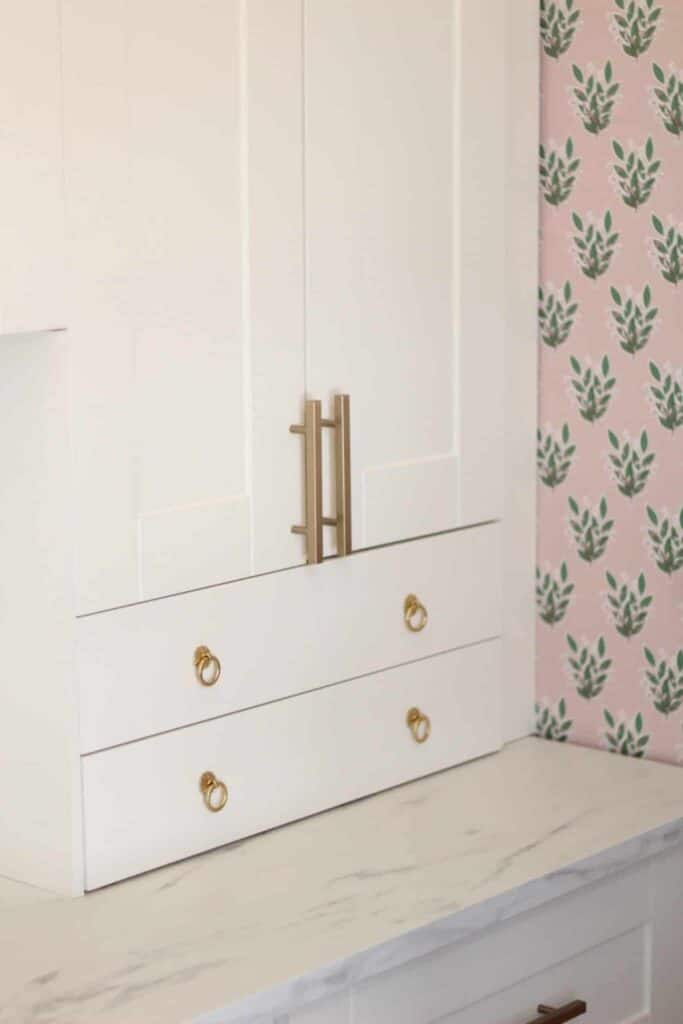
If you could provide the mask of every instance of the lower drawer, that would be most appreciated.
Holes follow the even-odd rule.
[[[86,888],[92,889],[491,752],[501,746],[499,641],[491,641],[84,757],[83,767]],[[208,771],[224,784],[203,795],[199,779]],[[206,798],[218,806],[227,793],[226,805],[216,813],[206,808]],[[407,716],[416,707],[422,717]]]

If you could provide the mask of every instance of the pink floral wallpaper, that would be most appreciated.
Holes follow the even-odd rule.
[[[541,213],[541,280],[539,292],[540,402],[537,452],[539,531],[536,595],[538,616],[537,731],[547,738],[600,747],[631,756],[683,762],[683,0],[541,0],[542,118],[540,161]]]

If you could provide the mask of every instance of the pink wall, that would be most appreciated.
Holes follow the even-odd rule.
[[[537,721],[541,735],[668,761],[683,761],[683,0],[542,0],[541,292],[539,296],[540,339],[539,484]]]

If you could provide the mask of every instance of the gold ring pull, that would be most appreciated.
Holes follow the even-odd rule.
[[[406,723],[411,732],[416,743],[422,744],[428,740],[431,732],[431,723],[429,717],[421,712],[417,707],[413,707],[407,712],[406,719]]]
[[[203,795],[205,805],[209,811],[216,813],[222,810],[228,802],[228,790],[226,784],[217,778],[213,772],[208,771],[203,773],[200,779],[200,789]]]
[[[428,618],[428,613],[425,607],[414,594],[410,594],[405,598],[404,605],[404,620],[408,629],[413,632],[419,632],[423,630],[427,624]]]
[[[218,658],[205,646],[198,646],[194,653],[194,662],[196,678],[201,685],[208,687],[215,685],[219,680],[221,673],[221,664]]]

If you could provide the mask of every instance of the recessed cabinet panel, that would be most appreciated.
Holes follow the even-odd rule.
[[[60,12],[58,0],[0,0],[0,62],[2,78],[0,93],[0,157],[2,169],[2,187],[0,191],[0,335],[46,331],[66,327],[66,312],[64,300],[64,207],[61,150]]]
[[[501,358],[502,250],[502,132],[500,124],[501,28],[481,4],[434,0],[427,4],[413,0],[312,0],[304,6],[307,308],[306,312],[308,388],[325,401],[336,390],[351,395],[351,446],[354,547],[364,547],[425,534],[500,515],[500,463],[491,440],[500,429]],[[471,88],[473,63],[487,84]],[[487,459],[478,461],[480,446],[487,448]]]
[[[65,144],[74,389],[79,555],[79,610],[85,612],[211,584],[301,561],[301,544],[288,530],[300,513],[299,451],[286,430],[297,415],[303,388],[301,249],[299,49],[297,43],[298,5],[208,0],[191,9],[180,0],[142,0],[134,5],[88,0],[66,0],[64,6]]]

